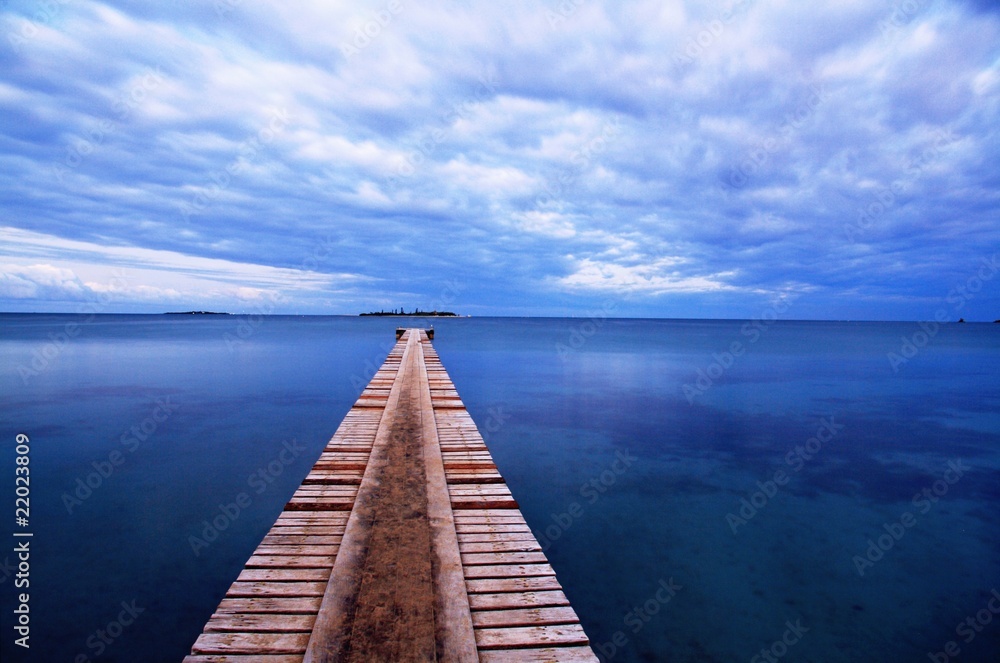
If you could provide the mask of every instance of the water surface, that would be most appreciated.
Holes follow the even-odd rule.
[[[877,323],[615,320],[474,318],[434,320],[437,349],[603,659],[617,661],[749,661],[765,647],[789,661],[920,661],[955,640],[963,661],[993,661],[1000,648],[1000,617],[976,630],[955,630],[987,607],[993,589],[1000,589],[1000,386],[1000,324],[946,325],[922,339],[917,323]],[[397,318],[221,317],[2,315],[0,319],[0,491],[13,511],[14,437],[23,432],[31,438],[31,657],[13,644],[14,581],[3,562],[13,557],[13,513],[0,531],[0,638],[4,660],[178,661],[185,655],[214,608],[388,350]],[[243,494],[250,503],[221,530],[206,527]],[[131,625],[117,629],[123,602],[141,611]],[[927,342],[904,354],[902,338]]]

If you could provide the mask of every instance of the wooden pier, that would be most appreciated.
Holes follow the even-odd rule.
[[[576,615],[490,455],[483,440],[440,361],[425,330],[409,329],[397,333],[397,342],[384,363],[345,418],[315,464],[216,609],[184,663],[323,663],[334,661],[597,661]]]

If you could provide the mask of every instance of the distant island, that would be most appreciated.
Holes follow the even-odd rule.
[[[411,312],[406,312],[402,307],[398,310],[386,311],[382,310],[375,312],[360,313],[359,316],[405,316],[428,317],[458,317],[457,313],[446,311],[420,311],[418,308]]]
[[[230,313],[226,312],[195,311],[188,311],[184,312],[168,312],[162,314],[164,315],[231,315]]]

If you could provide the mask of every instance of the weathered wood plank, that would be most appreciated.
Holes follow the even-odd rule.
[[[459,535],[463,534],[482,533],[531,533],[527,525],[515,524],[472,524],[456,523],[456,528]]]
[[[315,619],[315,615],[294,614],[247,614],[217,613],[210,618],[204,632],[215,632],[219,633],[228,632],[247,633],[256,632],[279,633],[311,633]]]
[[[561,586],[554,575],[550,576],[516,577],[502,578],[467,579],[467,589],[469,593],[496,593],[553,590],[562,590]]]
[[[506,506],[513,509],[518,508],[518,504],[515,500],[507,498],[480,498],[452,497],[452,509],[478,508],[489,507]]]
[[[339,545],[342,539],[342,535],[321,535],[299,534],[289,534],[275,533],[273,528],[270,533],[263,538],[262,545],[279,545],[283,546],[290,545],[308,546],[317,545]]]
[[[419,366],[422,417],[433,429],[433,457],[439,458],[436,482],[447,495],[434,522],[449,524],[435,536],[450,537],[464,609],[448,611],[438,606],[439,614],[467,614],[471,651],[460,659],[474,659],[477,646],[481,661],[596,661],[583,630],[539,544],[521,514],[488,449],[425,333],[407,329],[336,430],[314,465],[228,591],[186,660],[191,663],[310,663],[311,640],[331,572],[337,560],[385,416],[393,406],[392,396],[404,372],[404,360]]]
[[[293,524],[286,522],[274,525],[266,536],[280,537],[291,536],[309,536],[337,538],[342,536],[344,526],[337,523],[331,523],[328,525],[321,525],[308,522],[304,522],[300,524]]]
[[[320,597],[256,597],[254,598],[226,598],[221,601],[215,612],[248,613],[301,614],[315,614],[319,611]]]
[[[578,623],[578,619],[573,609],[567,606],[559,607],[537,607],[517,609],[511,609],[476,611],[472,613],[473,622],[477,628],[519,627],[553,625],[564,625]]]
[[[467,566],[474,565],[499,565],[522,564],[548,564],[548,561],[543,553],[539,552],[499,552],[465,553],[461,555],[463,564]]]
[[[275,524],[277,526],[338,526],[343,527],[348,520],[349,514],[330,512],[326,513],[322,512],[311,514],[303,514],[284,511],[279,517]]]
[[[330,510],[333,511],[350,511],[353,506],[353,501],[332,501],[302,500],[294,499],[284,507],[289,510],[304,511]]]
[[[189,655],[183,659],[183,663],[301,663],[303,657],[299,654],[277,655],[244,655],[236,654],[232,655],[214,654],[206,655]]]
[[[281,524],[284,520],[306,521],[310,521],[320,525],[324,524],[332,524],[345,523],[349,518],[349,514],[339,513],[298,514],[285,511],[278,518],[277,524]]]
[[[267,568],[271,567],[292,568],[316,568],[331,569],[334,562],[334,555],[308,556],[259,555],[255,553],[246,564],[246,568]]]
[[[554,576],[555,574],[552,568],[548,563],[542,564],[509,564],[501,565],[465,566],[465,575],[467,579],[528,577],[539,576]]]
[[[508,541],[466,542],[460,542],[460,551],[464,554],[495,552],[541,552],[541,548],[537,542],[533,539]]]
[[[245,598],[261,596],[268,596],[277,597],[281,596],[296,597],[303,597],[322,596],[326,586],[325,582],[243,582],[237,581],[232,584],[226,596],[230,598]]]
[[[203,633],[197,640],[192,649],[193,654],[234,654],[238,653],[255,654],[303,654],[308,640],[308,633]]]
[[[326,556],[331,558],[337,553],[339,546],[335,544],[331,545],[270,545],[262,543],[255,551],[254,555],[271,556]]]
[[[478,656],[470,607],[465,585],[463,561],[458,546],[448,486],[433,409],[434,400],[427,386],[428,374],[425,352],[427,347],[422,345],[417,369],[422,385],[420,396],[424,463],[426,474],[428,502],[427,513],[433,544],[435,636],[438,642],[437,652],[444,661],[473,661]]]
[[[238,577],[238,581],[243,582],[278,581],[315,581],[322,582],[329,579],[330,568],[283,568],[245,568]]]
[[[517,532],[458,532],[459,543],[476,542],[513,541],[529,541],[538,543],[529,529]]]
[[[566,606],[570,605],[569,601],[562,591],[554,590],[550,591],[532,591],[491,594],[469,594],[470,605],[473,610],[485,610],[514,609],[532,607],[547,607]]]
[[[455,521],[457,525],[502,524],[508,524],[526,525],[526,522],[517,510],[508,510],[509,516],[490,516],[466,515],[469,513],[465,511],[456,513]]]
[[[458,484],[449,487],[449,492],[452,496],[461,495],[473,495],[478,496],[495,495],[510,496],[511,494],[509,490],[505,484]]]
[[[599,660],[590,648],[586,646],[494,650],[480,651],[480,663],[532,663],[539,662],[552,663],[593,663]]]
[[[475,632],[477,643],[480,649],[541,648],[554,646],[587,645],[589,641],[581,626],[577,624],[565,625],[541,626],[502,628],[477,628]]]

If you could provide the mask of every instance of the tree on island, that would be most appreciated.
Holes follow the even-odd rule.
[[[444,317],[458,317],[456,313],[448,311],[421,311],[418,307],[408,314],[403,306],[398,309],[394,308],[387,312],[383,309],[376,311],[358,314],[361,316],[405,316]]]

